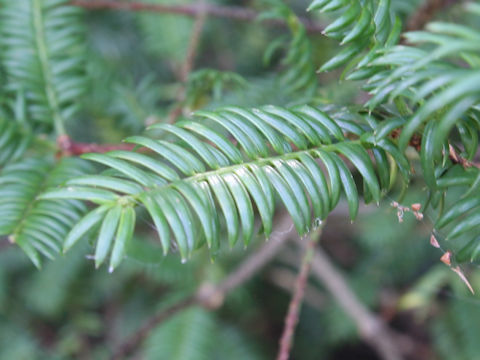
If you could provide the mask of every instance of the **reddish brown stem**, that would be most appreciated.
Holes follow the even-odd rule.
[[[108,9],[113,10],[142,11],[182,15],[190,17],[197,17],[203,10],[209,16],[223,18],[240,21],[253,21],[258,18],[259,13],[251,9],[241,7],[229,6],[222,6],[210,4],[203,8],[197,4],[185,5],[173,5],[153,4],[137,2],[124,2],[109,0],[96,0],[92,1],[84,0],[73,0],[70,4],[92,10]],[[319,33],[323,31],[323,27],[306,18],[300,18],[309,33]],[[286,26],[285,21],[278,19],[265,19],[264,23],[275,26]]]
[[[315,244],[319,237],[320,233],[313,234],[305,250],[300,270],[295,283],[295,287],[293,296],[291,300],[285,320],[284,330],[281,338],[277,360],[288,360],[289,357],[295,331],[299,318],[299,313],[304,296],[313,257]]]
[[[183,63],[180,75],[180,80],[185,83],[187,81],[190,74],[193,68],[198,49],[200,42],[201,35],[203,31],[207,13],[206,12],[207,5],[205,1],[200,1],[200,9],[201,9],[195,18],[195,22],[193,26],[188,48],[187,49],[184,63]]]
[[[67,135],[63,135],[57,138],[57,142],[60,152],[60,156],[78,156],[87,153],[104,153],[109,151],[118,150],[132,150],[136,146],[133,144],[103,144],[87,143],[75,142]]]
[[[450,143],[449,148],[449,157],[452,161],[453,162],[461,165],[465,168],[474,167],[480,169],[480,164],[472,161],[470,161],[462,157],[461,156],[461,155],[457,153],[453,146]]]
[[[177,99],[177,103],[169,114],[168,119],[168,123],[174,123],[183,112],[184,102],[186,95],[186,85],[189,76],[194,66],[194,63],[200,42],[201,35],[203,31],[206,18],[206,7],[207,5],[204,0],[200,2],[202,11],[196,16],[190,39],[189,45],[186,53],[185,60],[182,66],[180,74],[180,80],[183,84],[179,89],[176,97]]]
[[[197,300],[194,295],[172,305],[154,316],[129,338],[124,342],[121,345],[115,352],[111,358],[111,360],[119,360],[131,354],[131,352],[137,348],[154,328],[171,317],[179,312],[188,308],[195,304]]]

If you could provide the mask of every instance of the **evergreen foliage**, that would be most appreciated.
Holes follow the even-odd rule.
[[[44,1],[3,1],[0,16],[1,20],[2,45],[2,61],[4,70],[7,75],[7,85],[5,89],[9,92],[23,94],[26,111],[25,117],[35,130],[48,132],[53,126],[59,135],[64,133],[64,123],[72,118],[79,105],[78,100],[85,88],[84,65],[84,26],[81,20],[81,9],[71,6],[66,6],[67,1],[61,0],[50,0]]]

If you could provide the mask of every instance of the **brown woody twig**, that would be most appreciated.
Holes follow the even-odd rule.
[[[152,4],[137,2],[127,2],[108,0],[73,0],[70,4],[92,10],[108,9],[113,10],[142,11],[181,15],[195,18],[200,12],[205,11],[206,15],[209,16],[234,20],[241,21],[254,21],[258,18],[259,13],[251,9],[233,6],[222,6],[210,4],[204,8],[200,5],[196,4],[182,5],[174,5]],[[320,33],[325,29],[308,18],[300,18],[307,31],[313,33]],[[266,19],[261,22],[269,25],[286,27],[286,23],[282,20],[278,19]]]
[[[196,15],[189,44],[183,65],[181,69],[179,78],[183,84],[179,89],[176,97],[177,99],[177,103],[169,114],[168,119],[168,123],[174,123],[181,114],[183,109],[183,105],[186,95],[186,85],[189,76],[193,68],[195,59],[198,49],[205,22],[207,15],[206,11],[207,5],[205,0],[200,1],[201,11]]]
[[[205,22],[207,15],[206,9],[207,5],[204,0],[199,2],[200,10],[196,16],[191,36],[184,63],[183,64],[180,75],[180,80],[185,83],[188,79],[188,77],[192,70],[194,65],[194,62],[198,49]]]
[[[273,284],[279,288],[284,290],[289,293],[293,295],[295,288],[295,284],[297,279],[297,275],[292,270],[284,268],[275,268],[267,273],[267,279]],[[312,285],[307,284],[305,290],[305,294],[304,298],[305,304],[307,304],[311,307],[319,311],[323,310],[326,300],[326,298],[322,292]]]
[[[277,360],[288,360],[293,340],[295,329],[298,322],[300,309],[304,296],[313,257],[315,244],[320,236],[320,229],[310,236],[310,238],[305,249],[299,273],[295,282],[295,288],[293,296],[291,300],[285,320],[284,330],[281,338]]]
[[[177,313],[190,307],[195,304],[197,301],[195,296],[191,296],[180,301],[158,313],[150,319],[138,330],[118,347],[111,358],[113,360],[119,360],[128,356],[142,344],[144,340],[153,329]]]
[[[456,152],[455,148],[450,144],[449,145],[449,157],[452,161],[453,162],[461,165],[465,168],[474,167],[480,169],[480,164],[466,159]]]
[[[341,274],[331,262],[327,255],[318,247],[315,251],[312,262],[312,273],[318,280],[322,282],[338,303],[355,323],[359,331],[360,337],[364,339],[379,355],[383,360],[400,360],[403,358],[398,343],[399,337],[396,337],[383,321],[365,307],[350,288],[348,284]],[[297,241],[300,247],[306,246],[303,242]]]

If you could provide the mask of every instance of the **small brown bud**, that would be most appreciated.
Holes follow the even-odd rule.
[[[451,266],[451,255],[452,255],[451,251],[446,251],[440,259],[443,263],[449,266]]]
[[[415,212],[416,212],[420,211],[421,207],[421,204],[419,203],[415,203],[411,205],[411,209]]]
[[[423,221],[423,213],[419,212],[414,212],[414,214],[417,220],[421,221],[422,219]]]
[[[430,244],[434,247],[436,248],[440,248],[440,246],[435,236],[432,234],[430,238]]]

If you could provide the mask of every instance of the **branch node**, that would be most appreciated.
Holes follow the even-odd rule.
[[[203,283],[197,291],[195,297],[198,303],[206,309],[209,310],[215,310],[219,308],[223,305],[225,298],[225,293],[218,289],[218,287],[213,284],[209,283]]]

